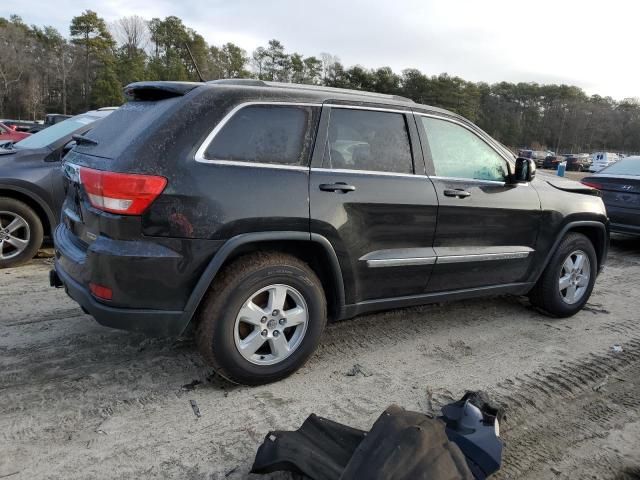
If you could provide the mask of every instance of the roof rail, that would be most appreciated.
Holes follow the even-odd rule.
[[[351,89],[347,89],[315,85],[290,83],[258,80],[256,79],[221,79],[207,82],[213,84],[221,84],[243,86],[270,87],[275,88],[283,88],[340,94],[364,96],[367,97],[414,103],[414,101],[406,97],[395,95],[385,94]]]
[[[267,83],[261,80],[253,79],[245,79],[240,78],[236,79],[221,79],[209,81],[205,83],[212,84],[223,84],[228,85],[249,86],[260,86],[264,87],[268,86]]]

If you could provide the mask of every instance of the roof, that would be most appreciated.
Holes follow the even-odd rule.
[[[410,99],[400,96],[364,91],[313,85],[276,82],[251,79],[222,79],[206,82],[183,82],[161,81],[136,82],[126,86],[124,90],[126,98],[130,100],[155,100],[186,95],[191,91],[204,89],[217,90],[221,88],[232,90],[240,95],[243,91],[248,96],[257,96],[266,100],[270,98],[275,100],[284,97],[288,100],[321,103],[332,101],[337,102],[354,102],[393,106],[399,108],[425,110],[441,113],[452,117],[462,119],[459,115],[443,109],[419,104]]]
[[[242,86],[267,87],[298,90],[321,93],[328,93],[342,95],[351,95],[376,99],[392,100],[398,102],[410,103],[413,104],[413,100],[402,96],[385,94],[380,93],[356,90],[306,84],[300,84],[280,82],[266,81],[251,79],[222,79],[206,82],[210,84],[224,84]]]

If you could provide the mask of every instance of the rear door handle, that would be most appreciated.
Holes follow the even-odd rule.
[[[323,191],[334,192],[339,191],[345,193],[351,192],[356,190],[356,187],[342,182],[330,184],[320,184],[319,189]]]
[[[445,196],[449,197],[464,198],[471,196],[471,193],[462,189],[448,189],[443,192]]]

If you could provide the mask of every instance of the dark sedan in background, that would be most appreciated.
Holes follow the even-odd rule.
[[[568,171],[573,171],[584,172],[588,171],[592,164],[591,158],[589,154],[575,154],[566,156],[566,162],[567,160],[566,169]]]
[[[544,169],[557,169],[558,165],[565,160],[565,157],[561,156],[547,156],[543,162],[542,167]]]
[[[627,234],[640,235],[640,155],[626,158],[603,169],[596,174],[583,178],[582,183],[591,187],[596,188],[602,192],[602,197],[605,204],[610,221],[610,231]]]
[[[18,265],[31,259],[40,247],[44,237],[50,234],[58,223],[62,203],[64,196],[62,175],[60,167],[63,156],[74,146],[75,142],[72,137],[86,133],[99,121],[109,115],[115,108],[106,108],[87,112],[51,126],[14,144],[10,142],[0,148],[0,268]]]

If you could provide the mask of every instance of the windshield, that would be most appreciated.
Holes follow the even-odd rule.
[[[640,176],[640,157],[631,157],[613,164],[600,171],[600,173],[622,175],[629,175]]]
[[[77,130],[97,120],[98,117],[86,115],[79,115],[53,125],[38,132],[14,144],[16,148],[34,148],[34,149],[46,147],[54,143],[64,137],[70,135]]]

